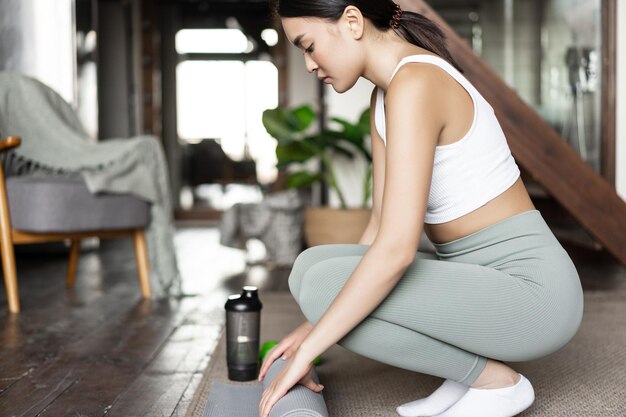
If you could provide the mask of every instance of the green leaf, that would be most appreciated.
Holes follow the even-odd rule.
[[[269,134],[280,142],[286,142],[293,141],[294,139],[293,129],[290,128],[286,112],[281,108],[277,108],[275,109],[269,109],[264,111],[262,115],[262,122],[266,130]]]
[[[335,132],[339,133],[346,139],[354,143],[357,143],[363,141],[363,137],[364,135],[358,125],[355,125],[343,119],[334,116],[331,120],[341,126],[343,130],[335,131]]]
[[[373,165],[369,164],[366,172],[364,185],[362,207],[367,207],[368,202],[372,192],[372,166]]]
[[[305,136],[306,132],[317,119],[317,115],[309,104],[293,108],[279,108],[266,110],[263,114],[263,123],[269,134],[278,140],[276,151],[278,161],[277,168],[282,169],[286,168],[295,163],[304,163],[311,160],[319,161],[325,168],[325,175],[302,171],[289,174],[287,178],[287,186],[291,188],[307,186],[318,181],[327,181],[330,188],[337,192],[344,207],[345,201],[336,181],[331,164],[330,152],[352,159],[358,153],[362,154],[369,163],[372,159],[371,154],[367,148],[365,140],[370,131],[370,112],[367,108],[361,113],[356,124],[344,119],[337,117],[331,119],[334,125],[321,133]],[[366,196],[371,185],[366,178],[365,191]]]
[[[325,131],[322,137],[323,139],[322,146],[327,147],[331,147],[334,149],[339,146],[348,151],[351,155],[351,159],[354,156],[355,152],[354,150],[347,148],[341,144],[342,141],[349,142],[353,146],[364,156],[367,161],[372,162],[371,152],[366,148],[365,143],[365,139],[358,141],[347,140],[340,132],[334,131]]]
[[[371,123],[370,125],[371,119],[371,112],[369,108],[366,108],[362,113],[359,118],[358,125],[360,130],[366,134],[370,135],[371,131]]]
[[[354,151],[343,146],[337,143],[333,143],[330,145],[334,151],[346,157],[351,160],[354,159]]]
[[[296,131],[300,132],[305,130],[315,121],[317,116],[316,114],[309,105],[304,105],[291,110],[291,125]]]
[[[283,168],[292,163],[302,163],[317,155],[316,150],[311,147],[306,145],[306,142],[302,141],[295,141],[287,144],[279,143],[276,148],[276,154],[279,168]]]
[[[262,115],[262,122],[266,130],[269,134],[280,142],[285,143],[293,142],[299,138],[298,134],[307,129],[316,118],[316,114],[307,104],[294,109],[287,109],[279,107],[265,110]]]
[[[306,171],[298,171],[300,172],[291,173],[287,175],[286,182],[286,186],[289,188],[294,188],[305,187],[322,180],[322,176],[319,174],[313,173]]]

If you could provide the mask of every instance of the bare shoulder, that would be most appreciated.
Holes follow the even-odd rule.
[[[390,110],[396,108],[410,108],[416,111],[415,116],[423,115],[430,117],[437,117],[442,123],[448,110],[447,102],[449,93],[449,86],[446,73],[434,65],[425,63],[407,63],[400,68],[392,79],[385,96],[385,104]]]
[[[442,89],[446,89],[449,84],[451,79],[450,75],[440,68],[434,65],[422,62],[412,62],[403,65],[392,79],[387,92],[387,97],[392,98],[395,96],[404,96],[413,93],[418,92],[420,96],[415,99],[427,99],[431,100],[436,99],[442,96]]]

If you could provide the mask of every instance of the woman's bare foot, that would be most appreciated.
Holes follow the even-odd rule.
[[[482,389],[492,389],[508,387],[512,386],[519,382],[521,377],[517,372],[506,365],[500,362],[488,359],[485,368],[479,376],[470,386],[471,388]]]

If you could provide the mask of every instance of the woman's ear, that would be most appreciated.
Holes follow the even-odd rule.
[[[354,39],[359,39],[363,36],[364,28],[364,18],[360,10],[356,7],[352,5],[348,5],[345,9],[342,17],[348,25],[348,28]]]

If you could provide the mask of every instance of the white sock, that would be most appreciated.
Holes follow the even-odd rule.
[[[400,405],[396,409],[397,413],[404,417],[422,417],[433,416],[444,411],[456,403],[468,390],[468,386],[452,380],[446,379],[443,384],[428,397]]]
[[[523,375],[519,374],[521,378],[515,385],[509,387],[493,389],[481,389],[469,388],[468,392],[455,404],[443,413],[436,416],[437,417],[511,417],[516,415],[529,407],[533,402],[535,397],[533,388],[531,384]]]

